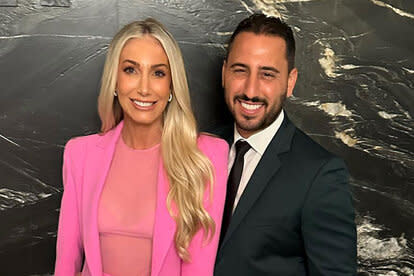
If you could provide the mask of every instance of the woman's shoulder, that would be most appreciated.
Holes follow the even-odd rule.
[[[99,134],[95,133],[97,134],[93,134],[82,136],[73,137],[66,143],[65,147],[65,151],[68,152],[75,152],[84,151],[88,146],[88,145],[97,143],[101,138],[103,134]]]
[[[99,146],[105,148],[106,146],[114,143],[114,139],[117,138],[122,129],[123,123],[122,121],[117,125],[113,127],[113,128],[103,133],[98,133],[71,138],[66,144],[65,151],[78,150],[83,150],[92,146]]]
[[[204,133],[199,135],[198,142],[198,146],[203,153],[211,160],[214,165],[220,167],[225,166],[222,164],[227,164],[228,157],[229,147],[226,141],[222,139],[215,136]]]
[[[213,134],[202,132],[199,136],[197,141],[200,148],[202,147],[215,149],[216,150],[228,150],[229,147],[227,142],[223,139],[218,137]]]

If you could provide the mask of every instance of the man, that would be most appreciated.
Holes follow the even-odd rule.
[[[229,175],[226,203],[223,219],[221,238],[215,266],[215,276],[234,275],[240,276],[273,275],[287,276],[292,275],[356,275],[356,234],[353,205],[348,182],[348,174],[344,162],[325,150],[294,126],[282,109],[285,99],[292,95],[298,74],[294,64],[295,44],[291,28],[278,19],[256,14],[246,19],[239,24],[229,41],[228,52],[222,68],[222,82],[225,92],[225,100],[235,120],[235,126],[227,133],[220,133],[230,142]]]

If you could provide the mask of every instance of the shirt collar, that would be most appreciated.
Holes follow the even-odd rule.
[[[237,131],[236,125],[234,125],[234,141],[233,145],[239,140],[246,140],[255,151],[261,155],[263,155],[267,147],[270,143],[272,139],[280,127],[284,119],[284,112],[282,109],[278,116],[274,122],[264,129],[252,135],[247,139],[243,138]]]

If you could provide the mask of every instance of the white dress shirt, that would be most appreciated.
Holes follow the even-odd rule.
[[[248,142],[251,147],[244,156],[244,163],[243,170],[240,182],[236,196],[233,208],[233,213],[252,175],[265,151],[269,144],[280,127],[282,123],[284,118],[284,114],[283,109],[274,122],[264,129],[246,139],[241,136],[237,130],[236,126],[234,126],[234,141],[231,147],[229,155],[228,170],[229,174],[235,159],[235,143],[239,140],[244,140]]]

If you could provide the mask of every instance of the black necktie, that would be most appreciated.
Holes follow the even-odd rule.
[[[236,155],[235,160],[230,172],[227,184],[227,189],[226,198],[222,223],[222,227],[219,244],[220,246],[228,229],[232,215],[233,207],[235,199],[237,193],[241,178],[244,164],[244,156],[247,151],[251,148],[247,141],[238,140],[235,145],[236,149]]]

